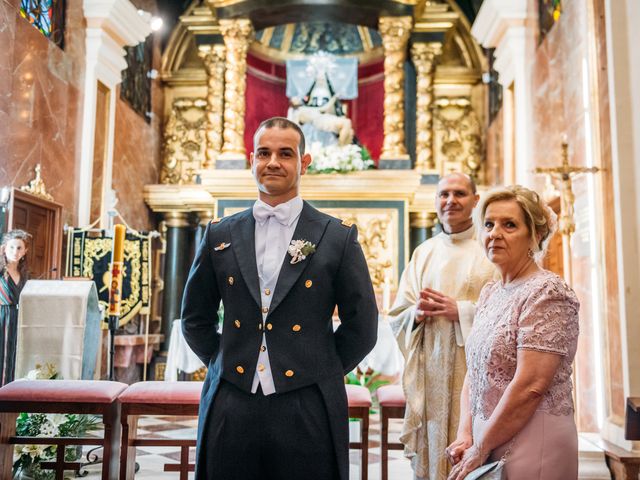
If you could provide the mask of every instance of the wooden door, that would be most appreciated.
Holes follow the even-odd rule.
[[[63,233],[61,220],[62,206],[56,203],[17,189],[13,189],[9,210],[9,220],[8,224],[9,230],[18,229],[24,230],[31,234],[32,238],[27,255],[30,274],[31,279],[56,279],[61,277],[62,238]]]

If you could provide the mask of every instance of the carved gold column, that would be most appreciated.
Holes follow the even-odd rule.
[[[404,122],[404,64],[406,57],[407,44],[412,26],[412,17],[407,16],[403,17],[380,17],[379,24],[379,30],[382,37],[385,58],[384,63],[384,136],[381,160],[389,160],[393,162],[385,162],[382,168],[410,168],[409,159],[405,145]]]
[[[224,96],[224,78],[226,49],[224,45],[220,44],[204,45],[199,47],[199,54],[204,62],[207,73],[206,139],[205,160],[202,168],[211,169],[215,168],[216,159],[220,154],[222,147]]]
[[[246,154],[244,144],[244,134],[245,126],[244,122],[245,110],[246,76],[246,58],[253,31],[251,21],[247,19],[239,19],[227,20],[221,19],[219,21],[226,48],[226,67],[225,74],[223,147],[219,160],[241,161],[246,162]],[[230,167],[237,168],[237,164]]]
[[[416,108],[417,119],[416,124],[416,156],[415,169],[420,172],[436,169],[433,152],[433,118],[432,114],[433,94],[433,87],[435,59],[442,53],[442,44],[437,42],[419,42],[413,44],[411,48],[411,57],[417,73]]]

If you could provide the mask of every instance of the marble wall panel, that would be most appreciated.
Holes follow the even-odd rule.
[[[10,118],[11,94],[13,81],[12,68],[12,57],[14,45],[16,13],[14,7],[9,4],[4,0],[0,0],[0,45],[3,45],[0,49],[0,177],[4,176],[2,172],[6,168],[5,163],[9,154],[7,136],[10,126]]]
[[[608,111],[608,87],[601,83],[606,80],[606,72],[600,69],[606,65],[606,46],[601,46],[598,55],[600,66],[598,93],[600,101],[591,105],[591,111],[587,111],[585,103],[585,75],[588,89],[593,88],[594,81],[589,64],[591,43],[594,39],[589,26],[589,9],[579,2],[566,2],[560,19],[537,48],[530,65],[532,88],[534,160],[534,166],[555,166],[560,164],[562,136],[566,134],[569,145],[569,164],[580,167],[590,163],[587,145],[595,147],[593,162],[606,168],[610,158],[610,141]],[[587,176],[574,179],[576,231],[573,237],[572,252],[573,275],[570,283],[581,302],[580,322],[581,328],[576,364],[578,426],[581,431],[598,431],[596,371],[603,371],[605,395],[619,405],[622,371],[620,358],[619,325],[617,311],[617,289],[615,265],[615,238],[612,217],[605,221],[604,236],[596,238],[603,230],[600,226],[605,214],[601,211],[595,212],[595,227],[589,212],[594,206],[599,209],[601,196],[588,188]],[[605,205],[613,202],[611,183],[601,174],[596,175],[596,189],[600,188]],[[603,282],[607,285],[604,292],[599,284],[591,284],[593,261],[605,263],[598,268],[604,272]],[[595,335],[606,335],[603,354],[599,359],[594,354]],[[591,258],[590,242],[597,242],[597,252],[604,241],[605,259]],[[593,129],[598,129],[602,141],[599,148],[593,144]],[[602,24],[600,41],[604,40],[604,24]],[[601,4],[604,0],[592,0]],[[587,122],[592,132],[587,131]]]
[[[151,123],[146,123],[145,119],[135,112],[125,101],[121,100],[119,90],[116,94],[116,114],[115,137],[112,187],[116,190],[119,201],[117,209],[131,227],[140,230],[150,230],[156,227],[155,219],[143,199],[143,191],[144,185],[158,183],[161,164],[161,122],[163,106],[163,94],[158,80],[152,80],[152,109],[153,115]],[[159,69],[161,57],[157,38],[154,47],[154,57],[153,62],[154,68]]]
[[[73,224],[76,201],[76,188],[77,160],[81,133],[79,112],[82,98],[78,88],[81,84],[84,71],[84,33],[81,0],[69,0],[66,43],[66,49],[62,50],[51,42],[19,15],[18,8],[19,2],[0,1],[0,43],[3,47],[0,54],[0,153],[2,160],[0,164],[0,185],[22,186],[33,178],[35,164],[42,164],[42,177],[55,200],[63,205],[63,221]]]

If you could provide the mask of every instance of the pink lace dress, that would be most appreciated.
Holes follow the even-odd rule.
[[[560,277],[543,269],[533,275],[503,286],[501,281],[488,283],[482,291],[478,302],[472,330],[466,344],[470,404],[474,438],[481,434],[515,373],[518,349],[527,349],[557,354],[563,357],[550,387],[532,418],[516,436],[506,462],[507,480],[576,480],[578,471],[577,435],[573,412],[571,365],[576,351],[579,328],[578,312],[579,303],[574,293]],[[510,442],[492,451],[491,461],[501,458]]]

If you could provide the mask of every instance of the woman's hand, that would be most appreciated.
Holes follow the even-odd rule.
[[[445,450],[445,454],[447,458],[451,465],[455,465],[460,462],[466,450],[471,447],[473,442],[471,436],[465,435],[458,435],[455,441],[450,444]]]
[[[477,445],[473,445],[465,451],[461,460],[453,468],[448,476],[448,480],[463,480],[470,472],[483,465],[489,456],[489,452],[483,453]]]

